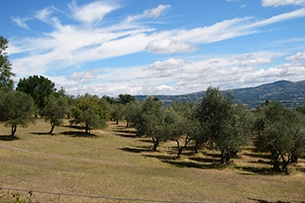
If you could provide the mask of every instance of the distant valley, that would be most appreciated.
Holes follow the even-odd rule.
[[[288,108],[292,108],[298,106],[305,106],[305,81],[293,82],[282,80],[275,82],[261,85],[254,87],[242,88],[227,90],[223,90],[222,93],[225,94],[229,92],[233,95],[235,103],[240,103],[246,105],[247,108],[255,108],[263,103],[267,100],[280,103]],[[195,102],[202,98],[205,94],[205,91],[201,91],[193,93],[181,95],[152,95],[155,97],[160,99],[164,104],[168,104],[179,101],[180,102],[187,101],[191,102]],[[136,95],[134,97],[140,100],[144,100],[148,95]]]

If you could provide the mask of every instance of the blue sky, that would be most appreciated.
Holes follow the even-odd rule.
[[[226,89],[246,87],[282,80],[298,81],[305,80],[305,0],[190,0],[99,0],[95,1],[81,0],[30,0],[26,1],[14,0],[1,0],[0,34],[9,40],[8,54],[11,61],[16,83],[22,78],[34,75],[42,75],[55,82],[57,88],[63,87],[67,93],[75,95],[87,93],[99,95],[116,96],[120,94],[167,94],[176,95],[205,90],[210,86]]]

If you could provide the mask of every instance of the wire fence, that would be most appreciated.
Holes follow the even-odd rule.
[[[194,201],[190,202],[183,201],[163,200],[155,200],[143,199],[131,198],[113,197],[94,195],[88,195],[68,193],[44,192],[46,191],[37,191],[21,189],[11,188],[6,188],[2,187],[0,190],[0,197],[2,193],[3,195],[2,199],[8,202],[13,198],[13,195],[20,194],[22,198],[27,198],[28,196],[31,200],[31,202],[35,202],[44,203],[48,202],[59,203],[88,203],[135,203],[133,202],[141,203],[145,203],[149,202],[154,203],[205,203],[203,202]]]

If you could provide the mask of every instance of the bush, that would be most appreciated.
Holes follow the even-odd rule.
[[[4,194],[0,195],[0,203],[39,203],[39,201],[33,201],[32,199],[33,195],[32,191],[29,191],[28,194],[28,196],[24,197],[23,198],[21,194],[17,192],[18,193],[11,193],[11,196],[7,197],[8,196]]]

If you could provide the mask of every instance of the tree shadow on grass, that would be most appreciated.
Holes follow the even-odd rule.
[[[115,126],[113,130],[114,134],[117,136],[125,137],[130,138],[135,138],[137,137],[136,132],[136,130],[124,127],[125,126]]]
[[[85,127],[84,126],[76,125],[64,125],[63,127],[74,129],[83,130],[85,130]]]
[[[145,139],[143,139],[138,140],[145,143],[149,143],[153,144],[152,139],[147,139],[143,138]]]
[[[207,158],[209,157],[203,158],[198,157],[194,157],[192,158],[188,158],[191,160],[202,163],[216,163],[220,162],[220,158],[219,160],[214,158]]]
[[[127,132],[119,131],[114,130],[116,136],[124,137],[129,138],[136,138],[137,137],[136,134]]]
[[[237,167],[235,168],[240,169],[240,170],[244,172],[239,173],[242,175],[243,175],[259,174],[260,175],[278,175],[279,173],[274,171],[274,170],[271,169],[273,168],[263,167],[257,167],[247,166],[243,166],[241,167]],[[250,174],[248,173],[244,173],[246,172],[250,172]]]
[[[170,154],[159,154],[156,152],[154,152],[151,154],[144,155],[145,157],[154,158],[158,159],[164,162],[168,160],[175,160],[176,158],[176,157]]]
[[[0,140],[5,141],[10,141],[19,140],[20,138],[16,136],[8,135],[0,135]]]
[[[123,151],[135,153],[139,153],[151,151],[151,149],[147,147],[125,147],[121,148],[118,148]]]
[[[262,154],[254,152],[252,153],[243,153],[243,155],[255,158],[264,159],[269,159],[270,161],[270,154]]]
[[[175,158],[173,159],[162,160],[162,162],[167,163],[176,167],[183,168],[190,168],[207,169],[220,169],[224,167],[219,163],[203,162],[186,161],[182,161],[178,159]]]
[[[88,133],[77,131],[63,131],[65,132],[61,132],[60,134],[67,135],[73,137],[86,137],[91,138],[98,137],[94,134]]]
[[[130,130],[123,128],[125,129],[119,128],[114,130],[112,131],[114,131],[116,136],[125,137],[132,138],[136,138],[137,136],[136,131],[134,130]]]
[[[50,134],[49,132],[31,132],[31,134],[36,135],[56,135],[54,133]]]
[[[289,203],[291,202],[284,201],[280,201],[272,202],[260,199],[253,198],[249,198],[249,196],[247,199],[254,201],[257,203]],[[303,200],[302,202],[299,203],[305,203]]]
[[[175,153],[160,154],[156,153],[157,154],[153,154],[143,155],[146,157],[152,158],[156,158],[160,160],[160,161],[174,166],[180,168],[190,168],[209,169],[219,169],[224,167],[222,165],[221,167],[220,161],[215,159],[209,158],[195,158],[183,159],[177,158],[177,154]]]

